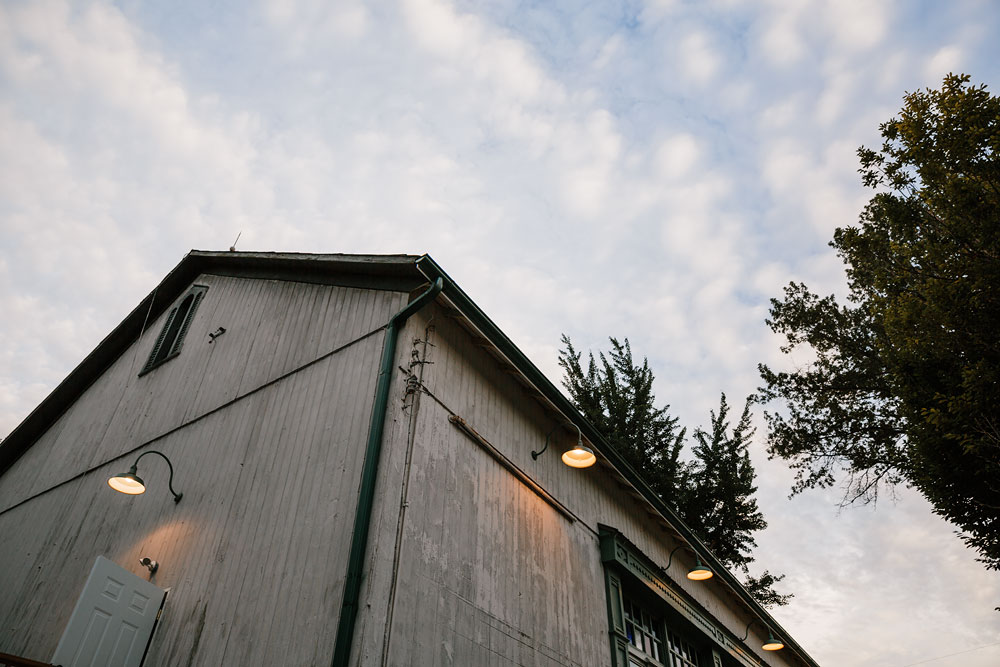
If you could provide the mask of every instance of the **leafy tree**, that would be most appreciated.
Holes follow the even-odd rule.
[[[669,406],[657,407],[652,388],[654,377],[645,358],[640,365],[635,362],[629,342],[610,338],[610,353],[589,354],[586,365],[568,337],[564,336],[558,362],[564,371],[563,383],[577,407],[665,502],[675,507],[682,518],[729,569],[742,571],[746,578],[745,585],[754,597],[766,606],[784,605],[791,596],[776,593],[772,586],[784,577],[765,572],[758,578],[749,577],[748,565],[754,560],[750,552],[757,545],[751,534],[767,526],[753,496],[755,473],[746,448],[753,434],[748,402],[737,425],[729,432],[729,406],[723,393],[718,413],[711,412],[711,432],[696,430],[692,462],[681,461],[686,432],[668,412]]]
[[[836,229],[832,244],[847,266],[849,304],[840,306],[832,296],[820,298],[802,284],[787,285],[783,300],[773,299],[768,325],[786,337],[785,353],[801,345],[813,350],[814,362],[790,372],[776,372],[761,364],[761,401],[781,400],[788,409],[767,414],[769,453],[787,460],[798,473],[792,495],[810,487],[829,487],[843,474],[846,503],[876,501],[879,491],[900,483],[914,486],[933,504],[934,511],[960,527],[963,539],[990,569],[1000,568],[1000,152],[1000,101],[981,86],[970,85],[968,76],[948,75],[941,89],[906,94],[900,115],[881,125],[882,147],[858,149],[863,183],[877,191],[854,226]]]

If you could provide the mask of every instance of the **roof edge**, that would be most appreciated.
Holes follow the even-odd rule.
[[[429,255],[369,255],[191,250],[154,288],[52,391],[31,413],[0,442],[0,477],[66,411],[137,338],[147,320],[152,320],[169,307],[184,288],[200,274],[229,269],[284,270],[294,267],[296,276],[304,271],[305,275],[378,273],[386,277],[443,279],[443,293],[549,401],[583,432],[591,443],[679,534],[748,607],[750,611],[778,632],[797,656],[812,667],[820,667],[748,592],[701,541],[669,505],[663,502],[595,428]]]
[[[677,514],[675,510],[664,502],[597,430],[555,386],[472,300],[429,255],[425,254],[416,260],[416,267],[430,280],[442,278],[445,285],[443,292],[462,312],[527,378],[539,391],[571,421],[578,426],[590,442],[597,446],[598,450],[644,497],[653,507],[691,546],[695,551],[747,606],[750,610],[782,637],[798,657],[813,667],[820,666],[791,636],[749,593]]]
[[[262,278],[289,278],[292,268],[307,282],[313,277],[336,275],[347,276],[377,273],[387,279],[391,285],[404,292],[407,279],[416,280],[421,278],[415,267],[418,255],[366,255],[190,250],[180,261],[139,303],[0,443],[0,477],[4,474],[16,461],[101,375],[139,336],[147,320],[154,321],[198,275],[213,272]]]

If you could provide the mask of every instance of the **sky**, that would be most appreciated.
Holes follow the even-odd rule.
[[[996,93],[1000,84],[1000,4],[988,1],[733,0],[622,2],[407,0],[363,3],[302,0],[64,2],[0,0],[0,437],[11,431],[192,248],[270,251],[430,254],[557,385],[561,333],[581,349],[607,349],[607,336],[626,337],[655,372],[657,397],[689,428],[706,425],[722,391],[737,405],[758,386],[757,363],[782,367],[808,359],[785,359],[765,322],[769,302],[790,281],[803,281],[819,294],[846,294],[843,266],[828,245],[835,228],[852,224],[872,193],[860,186],[856,149],[879,144],[878,126],[899,111],[905,92],[939,86],[945,73],[964,72]],[[752,448],[768,529],[758,536],[757,564],[788,576],[779,587],[796,597],[773,615],[821,665],[995,667],[1000,661],[1000,575],[986,571],[921,497],[904,488],[874,507],[839,508],[840,488],[788,497],[792,476],[783,462],[768,460],[761,427]]]

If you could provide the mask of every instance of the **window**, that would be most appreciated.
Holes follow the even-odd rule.
[[[698,663],[697,654],[693,645],[683,639],[674,632],[669,630],[668,635],[668,643],[670,658],[669,667],[698,667]]]
[[[171,309],[166,319],[165,323],[145,365],[139,375],[145,374],[179,354],[185,336],[195,313],[208,287],[196,285],[189,291],[178,305]]]
[[[754,656],[744,653],[729,637],[730,633],[669,577],[659,565],[643,553],[617,529],[599,524],[600,555],[604,568],[611,656],[613,667],[755,667],[761,664]]]
[[[658,605],[639,601],[645,598],[635,597],[624,589],[621,596],[624,637],[627,641],[627,667],[650,667],[662,665],[666,667],[701,667],[698,649],[674,630],[655,611]]]
[[[632,648],[657,661],[662,661],[662,623],[659,618],[654,617],[633,600],[626,597],[623,600],[626,636]]]

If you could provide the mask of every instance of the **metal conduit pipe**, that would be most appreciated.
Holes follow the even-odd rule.
[[[350,658],[361,587],[361,579],[374,500],[375,486],[382,443],[382,438],[388,403],[394,357],[399,333],[408,318],[433,299],[443,290],[443,278],[437,277],[430,287],[391,318],[386,329],[363,467],[342,603],[332,663],[332,667],[347,667]]]

